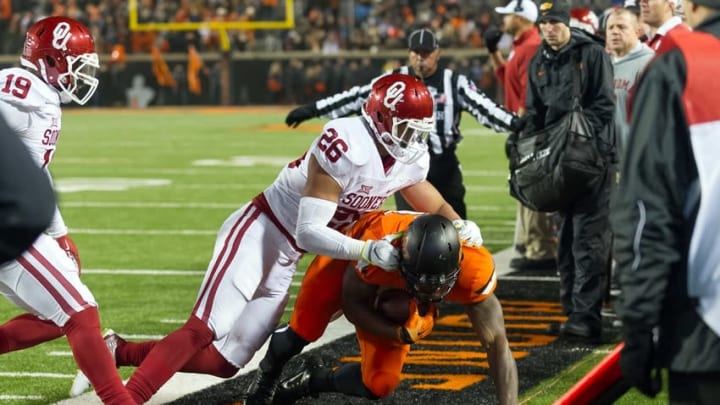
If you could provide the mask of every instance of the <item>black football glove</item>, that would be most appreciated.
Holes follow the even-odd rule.
[[[655,397],[662,387],[661,374],[659,364],[656,333],[652,330],[642,331],[625,329],[623,333],[625,344],[621,352],[620,362],[623,378],[629,383],[644,394],[650,397]]]
[[[285,120],[286,124],[290,127],[295,128],[301,123],[309,119],[315,118],[319,113],[314,103],[303,105],[292,110],[287,116]]]
[[[518,139],[518,133],[514,132],[509,134],[506,140],[505,145],[505,153],[507,158],[510,159],[512,154],[512,151]]]
[[[528,120],[527,116],[514,116],[510,124],[510,128],[512,132],[517,133],[521,133],[525,128],[527,126]]]
[[[486,47],[490,53],[494,53],[498,50],[497,46],[503,34],[503,32],[491,25],[483,34],[483,40]]]

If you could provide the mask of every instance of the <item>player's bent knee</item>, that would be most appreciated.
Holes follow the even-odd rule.
[[[363,378],[363,382],[372,393],[379,398],[383,398],[391,394],[396,389],[400,382],[400,375],[393,373],[389,373],[382,371],[372,372],[369,376]]]

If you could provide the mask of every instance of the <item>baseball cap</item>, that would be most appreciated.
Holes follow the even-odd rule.
[[[569,26],[570,16],[570,7],[565,0],[551,0],[549,1],[543,1],[540,5],[538,22],[547,21],[552,21],[561,22]]]
[[[432,51],[439,47],[437,40],[433,32],[428,29],[419,29],[412,32],[409,37],[408,42],[408,46],[410,50]]]
[[[536,22],[538,15],[538,9],[535,3],[531,0],[512,0],[504,7],[496,7],[495,10],[498,14],[514,14],[524,18],[529,21]]]

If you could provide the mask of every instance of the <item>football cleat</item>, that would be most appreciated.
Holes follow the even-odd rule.
[[[319,392],[313,390],[311,386],[311,380],[314,372],[322,368],[322,364],[317,357],[311,356],[306,359],[300,372],[295,375],[284,380],[280,383],[276,391],[273,404],[278,405],[289,405],[302,398],[309,397],[318,398]]]
[[[73,381],[69,394],[71,398],[79,396],[91,388],[91,383],[84,373],[79,369]],[[111,329],[107,329],[103,335],[103,338],[108,349],[114,361],[117,362],[116,357],[117,343],[123,339]]]
[[[276,390],[280,375],[277,373],[264,372],[261,365],[255,377],[255,378],[248,389],[244,405],[269,405],[273,404],[273,398]]]

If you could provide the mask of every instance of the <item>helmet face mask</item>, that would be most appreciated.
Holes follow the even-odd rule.
[[[457,231],[450,220],[442,216],[429,214],[420,216],[412,222],[405,233],[402,243],[402,258],[400,272],[406,283],[406,288],[419,302],[436,302],[442,300],[454,286],[460,271],[460,259],[461,247]]]
[[[99,58],[95,50],[94,41],[87,27],[75,20],[65,17],[48,17],[37,22],[28,30],[21,59],[22,66],[31,69],[44,81],[59,91],[62,102],[74,101],[79,104],[85,104],[93,95],[97,88],[99,81],[95,76],[99,67]]]
[[[434,109],[432,97],[427,89],[420,80],[412,76],[400,74],[392,74],[381,77],[373,84],[371,92],[362,110],[362,114],[374,135],[379,142],[392,157],[401,163],[410,164],[418,160],[427,150],[427,139],[434,126]]]

